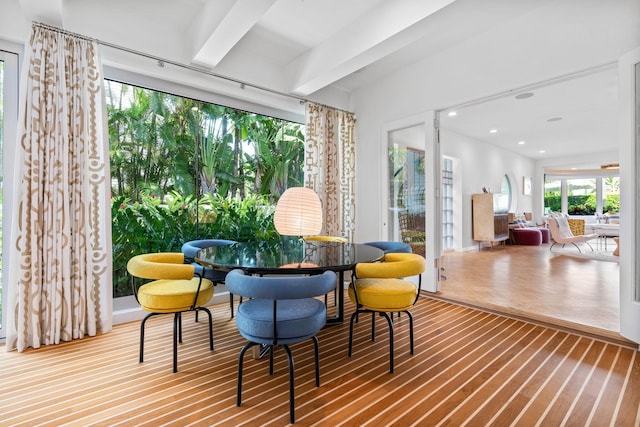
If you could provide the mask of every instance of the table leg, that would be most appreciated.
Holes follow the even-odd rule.
[[[337,290],[336,295],[337,301],[337,312],[336,316],[331,317],[327,319],[327,324],[339,324],[343,323],[344,319],[344,271],[339,271],[338,273]]]

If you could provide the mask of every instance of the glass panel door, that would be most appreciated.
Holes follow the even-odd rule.
[[[425,159],[424,144],[424,124],[403,129],[394,130],[389,133],[388,155],[389,197],[389,240],[405,242],[412,247],[413,252],[425,255]]]

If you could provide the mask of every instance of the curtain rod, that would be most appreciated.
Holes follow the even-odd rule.
[[[351,114],[355,114],[349,111],[313,101],[292,94],[279,91],[263,86],[247,82],[218,74],[207,69],[191,65],[181,63],[115,44],[86,36],[44,23],[37,22],[33,22],[31,26],[36,26],[63,34],[73,36],[84,40],[91,41],[104,46],[147,58],[156,61],[161,68],[165,64],[169,64],[177,67],[204,74],[217,78],[238,84],[240,88],[249,87],[273,94],[297,100],[301,103],[312,103],[324,107]]]

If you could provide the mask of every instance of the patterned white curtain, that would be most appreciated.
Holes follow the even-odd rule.
[[[345,237],[353,241],[355,229],[355,142],[354,137],[355,117],[353,113],[338,110],[322,105],[307,102],[306,107],[305,186],[316,191],[323,203],[324,225],[322,234]]]
[[[9,281],[9,304],[2,308],[8,310],[7,350],[33,348],[94,335],[111,330],[111,229],[109,211],[109,173],[108,141],[105,130],[104,103],[101,68],[96,43],[34,24],[23,68],[20,115],[16,158],[14,228],[11,232],[11,243]]]

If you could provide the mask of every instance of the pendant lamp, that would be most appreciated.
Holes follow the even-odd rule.
[[[322,228],[323,219],[321,203],[319,197],[313,190],[303,187],[291,187],[282,194],[276,206],[274,217],[274,224],[276,229],[280,235],[293,236],[300,236],[319,235]]]

